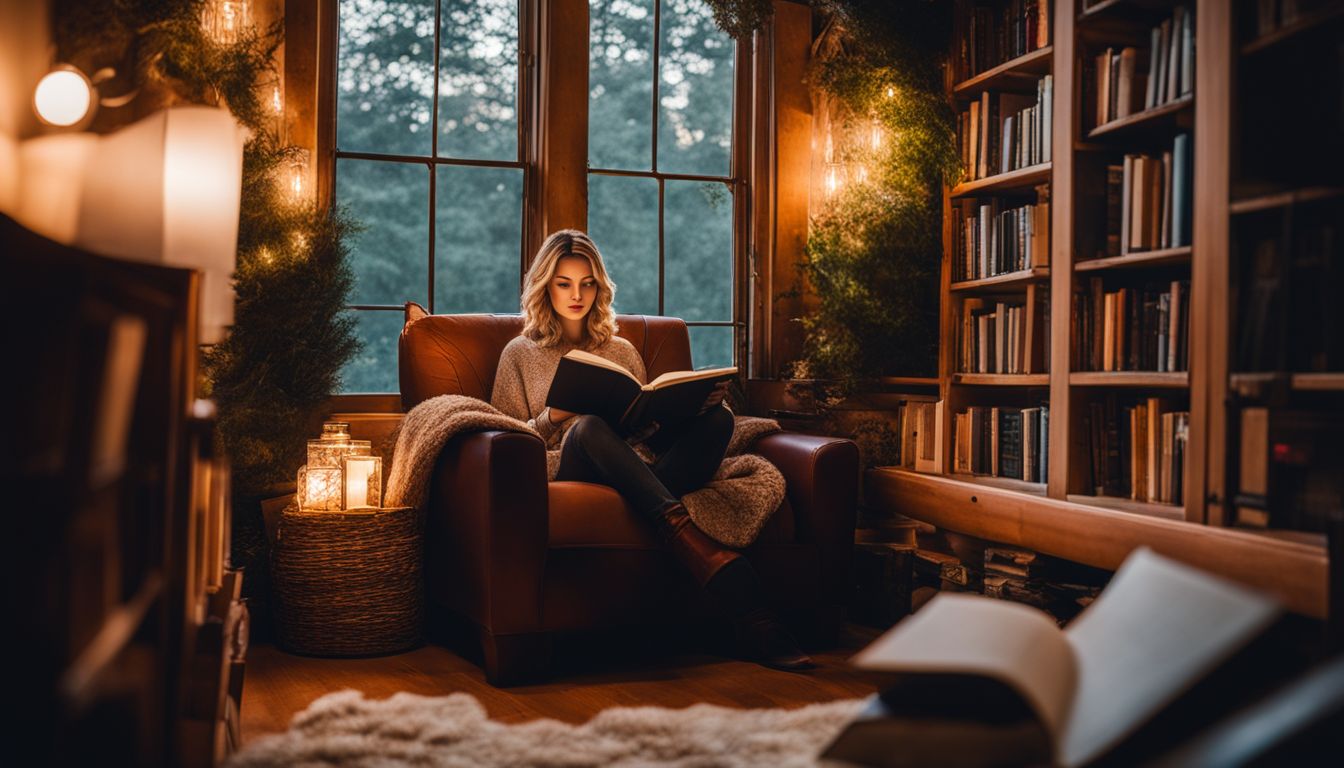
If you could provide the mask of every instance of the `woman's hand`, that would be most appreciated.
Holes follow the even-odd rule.
[[[550,407],[548,416],[552,424],[558,425],[578,414],[560,409]]]
[[[718,383],[708,396],[705,402],[698,413],[702,414],[719,405],[724,399],[728,391],[729,386],[729,382],[726,381]]]

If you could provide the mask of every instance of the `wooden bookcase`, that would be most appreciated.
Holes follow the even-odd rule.
[[[1254,3],[1228,4],[1220,0],[1104,0],[1051,0],[1050,45],[960,80],[949,65],[947,92],[958,113],[984,90],[1020,88],[1047,73],[1053,76],[1051,162],[954,185],[945,194],[938,393],[943,401],[941,472],[932,474],[882,467],[868,472],[868,498],[889,509],[952,530],[1112,569],[1136,546],[1147,545],[1195,565],[1272,591],[1294,611],[1319,617],[1327,613],[1327,558],[1323,534],[1233,528],[1225,507],[1234,490],[1238,442],[1230,396],[1265,375],[1238,373],[1230,359],[1237,309],[1231,302],[1234,219],[1245,211],[1339,198],[1340,190],[1319,179],[1262,190],[1256,196],[1233,194],[1242,154],[1265,149],[1237,146],[1232,127],[1240,121],[1237,79],[1261,64],[1265,46],[1293,46],[1292,41],[1332,25],[1337,36],[1339,13],[1321,13],[1274,33],[1278,37],[1247,42],[1235,14],[1254,13]],[[1189,280],[1188,371],[1092,371],[1073,368],[1074,293],[1095,277],[1110,285],[1137,285],[1148,278]],[[1161,396],[1190,414],[1180,505],[1092,495],[1086,418],[1091,403],[1108,396],[1132,399]],[[1125,153],[1169,149],[1178,131],[1191,135],[1193,156],[1193,214],[1190,244],[1093,259],[1099,237],[1104,244],[1106,165]],[[1194,93],[1098,126],[1084,98],[1087,59],[1109,46],[1147,46],[1149,31],[1181,3],[1194,10]],[[969,196],[1011,195],[1048,183],[1051,237],[1048,266],[970,281],[954,278],[954,201]],[[971,296],[1017,296],[1049,288],[1048,374],[967,374],[958,369],[962,301]],[[1047,483],[952,473],[955,414],[972,405],[1024,406],[1049,405]],[[1280,375],[1294,390],[1338,398],[1344,373]],[[963,24],[970,2],[963,0],[956,15]]]

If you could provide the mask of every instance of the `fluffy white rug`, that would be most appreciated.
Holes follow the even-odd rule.
[[[512,725],[490,721],[481,703],[467,693],[432,698],[402,692],[384,700],[368,700],[358,691],[347,690],[323,696],[294,718],[287,733],[260,738],[226,762],[229,768],[260,766],[557,766],[679,766],[683,768],[766,766],[817,766],[816,756],[863,704],[862,700],[845,700],[791,709],[741,710],[701,704],[680,710],[654,707],[610,708],[580,726],[547,719]]]

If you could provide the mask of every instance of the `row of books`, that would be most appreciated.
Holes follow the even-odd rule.
[[[1188,370],[1189,356],[1188,322],[1190,289],[1188,280],[1176,280],[1137,287],[1123,287],[1113,291],[1105,291],[1100,277],[1090,278],[1086,289],[1075,293],[1073,302],[1074,334],[1071,359],[1075,370],[1172,372]]]
[[[1240,411],[1238,493],[1234,499],[1235,519],[1238,525],[1259,528],[1278,528],[1325,532],[1330,514],[1340,514],[1344,501],[1344,474],[1338,471],[1344,464],[1344,442],[1337,438],[1344,428],[1344,418],[1338,410],[1295,410],[1279,408],[1249,407]]]
[[[1048,293],[1044,291],[1030,291],[1025,302],[991,302],[984,299],[968,298],[962,304],[961,339],[959,371],[971,373],[1006,374],[1027,374],[1048,372],[1049,326]]]
[[[961,281],[985,278],[1032,268],[1048,266],[1050,250],[1050,205],[1047,185],[1042,185],[1038,192],[1038,203],[1003,208],[999,199],[985,201],[966,198],[953,202],[953,227],[958,236],[953,239],[954,279]]]
[[[1053,75],[1047,75],[1037,81],[1034,93],[1001,92],[984,92],[958,115],[958,146],[968,180],[980,179],[1002,173],[1051,161],[1051,130],[1053,91]]]
[[[1340,261],[1341,241],[1337,222],[1302,220],[1307,217],[1340,217],[1344,208],[1338,205],[1313,211],[1298,209],[1298,223],[1288,234],[1273,227],[1266,231],[1255,231],[1260,222],[1242,222],[1233,241],[1241,308],[1236,319],[1238,369],[1244,371],[1277,371],[1320,372],[1344,371],[1344,302],[1339,301],[1344,289],[1344,263]]]
[[[1131,404],[1121,404],[1115,395],[1109,394],[1104,398],[1091,401],[1084,421],[1089,449],[1091,486],[1096,494],[1180,505],[1183,501],[1182,487],[1189,425],[1189,411],[1175,411],[1164,398],[1151,397]]]
[[[1010,0],[997,7],[976,6],[963,18],[959,31],[957,49],[959,79],[966,79],[1000,64],[1044,47],[1050,44],[1051,0]]]
[[[1129,46],[1118,49],[1109,47],[1085,62],[1090,72],[1085,73],[1095,125],[1099,126],[1186,97],[1192,93],[1194,73],[1194,16],[1186,6],[1175,6],[1172,17],[1150,30],[1150,46],[1146,49]]]
[[[1163,152],[1160,156],[1133,154],[1126,155],[1122,164],[1107,166],[1105,256],[1116,256],[1142,251],[1191,245],[1193,194],[1193,155],[1189,133],[1181,133],[1174,138],[1172,150]]]
[[[962,473],[1002,477],[1044,484],[1048,479],[1048,432],[1049,406],[1043,405],[1038,407],[1020,408],[973,406],[954,416],[954,471]]]
[[[1329,5],[1334,0],[1255,0],[1256,20],[1254,30],[1255,36],[1259,37],[1267,35],[1282,27],[1288,26],[1299,21],[1307,15],[1318,12]]]

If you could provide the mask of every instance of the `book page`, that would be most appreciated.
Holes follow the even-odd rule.
[[[852,659],[861,668],[892,672],[977,674],[995,678],[1013,687],[1027,700],[1056,739],[1071,703],[1076,679],[1076,662],[1069,644],[1053,620],[1036,608],[976,595],[941,592],[916,614],[898,624]]]
[[[1094,759],[1263,630],[1278,613],[1278,605],[1269,597],[1161,556],[1142,546],[1129,556],[1098,599],[1065,632],[1079,662],[1078,692],[1065,730],[1061,760],[1065,765],[1078,765]]]
[[[588,352],[576,349],[566,353],[564,357],[580,362],[611,370],[625,375],[633,381],[639,383],[633,374],[624,367],[619,364]]]
[[[669,384],[685,381],[692,381],[710,378],[714,378],[725,375],[735,375],[738,369],[734,367],[728,367],[690,371],[674,371],[661,374],[642,388],[646,390],[654,390]]]

